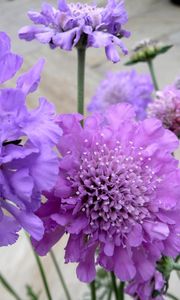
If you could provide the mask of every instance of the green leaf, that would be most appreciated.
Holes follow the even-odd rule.
[[[27,295],[30,300],[39,300],[40,294],[40,293],[39,291],[37,295],[33,290],[33,289],[30,285],[26,285],[26,289]]]

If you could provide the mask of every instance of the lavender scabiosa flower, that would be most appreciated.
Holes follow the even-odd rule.
[[[155,117],[161,120],[164,126],[173,132],[180,138],[180,89],[178,89],[178,83],[175,84],[177,85],[174,85],[167,87],[162,91],[157,92],[154,101],[148,105],[147,113],[149,117]]]
[[[140,75],[134,70],[133,70],[129,72],[118,72],[114,73],[110,72],[106,75],[105,79],[101,82],[95,94],[92,98],[88,106],[88,111],[92,112],[97,111],[102,111],[108,107],[109,105],[114,104],[125,102],[129,103],[133,105],[135,109],[137,119],[144,119],[146,116],[146,110],[147,106],[152,100],[153,84],[149,75]]]
[[[0,84],[3,83],[9,79],[11,79],[20,68],[22,64],[22,59],[20,56],[13,53],[11,53],[11,46],[10,39],[5,32],[0,32]]]
[[[58,170],[58,160],[57,156],[53,150],[53,148],[58,141],[62,130],[54,123],[55,111],[53,105],[47,102],[44,98],[40,98],[39,103],[39,107],[33,110],[28,110],[26,103],[26,95],[37,88],[44,62],[41,58],[32,69],[17,79],[17,88],[8,88],[0,89],[0,246],[6,246],[13,243],[17,240],[18,236],[17,232],[23,227],[31,236],[38,240],[42,238],[44,230],[43,223],[34,213],[40,205],[42,192],[51,190],[57,178]],[[9,64],[13,69],[14,64]]]
[[[96,276],[95,263],[109,271],[113,271],[118,278],[123,281],[131,280],[138,276],[146,282],[153,276],[157,262],[163,254],[175,257],[180,250],[180,222],[179,218],[180,208],[180,188],[179,184],[180,172],[177,167],[178,163],[171,154],[178,145],[178,141],[175,135],[164,128],[159,120],[153,119],[146,119],[140,122],[135,121],[135,113],[133,107],[127,104],[119,104],[108,107],[104,114],[94,114],[86,119],[82,128],[80,122],[83,118],[79,115],[63,115],[56,119],[63,131],[63,135],[58,145],[61,157],[59,168],[59,176],[55,187],[52,192],[45,194],[48,200],[37,212],[38,217],[42,219],[45,227],[45,233],[41,241],[32,240],[37,253],[44,256],[65,232],[70,235],[65,252],[65,262],[78,262],[77,275],[80,280],[86,282],[91,282]]]
[[[113,0],[109,0],[105,8],[82,3],[72,3],[68,4],[65,0],[59,0],[57,9],[46,3],[42,5],[42,10],[40,13],[32,11],[28,13],[29,18],[37,25],[33,26],[27,26],[22,28],[19,32],[19,37],[28,41],[35,39],[42,43],[49,44],[52,49],[58,47],[64,50],[72,50],[73,47],[77,47],[80,45],[84,47],[93,47],[97,48],[101,47],[105,48],[106,55],[108,59],[114,62],[119,61],[119,55],[115,47],[120,47],[123,53],[127,55],[127,50],[120,39],[123,37],[128,37],[129,33],[121,27],[128,21],[126,10],[125,10],[123,1],[117,3]]]
[[[134,300],[163,300],[164,298],[163,296],[164,292],[165,282],[161,273],[156,270],[153,275],[149,280],[145,281],[144,281],[140,278],[135,278],[128,286],[126,290],[126,292],[134,298]]]

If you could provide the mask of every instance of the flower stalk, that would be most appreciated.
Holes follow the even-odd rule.
[[[119,291],[119,300],[124,300],[124,290],[125,282],[120,282]]]
[[[156,91],[159,90],[156,77],[155,74],[153,63],[152,59],[148,59],[150,60],[147,60],[147,62],[151,76],[154,86],[154,87]]]
[[[51,257],[57,272],[59,278],[64,290],[64,292],[66,296],[67,300],[71,300],[71,296],[70,295],[64,279],[61,271],[57,261],[54,253],[52,249],[50,252],[50,255]]]
[[[180,265],[177,263],[173,263],[172,269],[178,271],[180,271]]]
[[[178,298],[170,293],[165,294],[167,295],[167,297],[173,300],[180,300]]]
[[[48,300],[52,300],[52,298],[48,284],[45,272],[42,264],[38,255],[37,255],[33,250],[35,258],[40,272],[41,276],[44,286],[47,297]]]
[[[112,284],[115,296],[115,298],[116,300],[120,300],[118,290],[117,283],[116,282],[116,278],[113,272],[111,272],[111,276]]]
[[[85,60],[86,48],[84,47],[79,47],[77,48],[78,56],[78,65],[77,76],[78,80],[77,85],[78,88],[77,93],[77,109],[80,114],[84,115],[84,91],[85,73]]]
[[[2,284],[11,295],[17,300],[22,300],[13,288],[7,281],[3,276],[4,275],[0,274],[0,281]]]
[[[95,280],[90,283],[91,295],[91,300],[96,300],[96,291]]]

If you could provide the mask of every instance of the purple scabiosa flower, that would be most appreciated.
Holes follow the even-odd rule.
[[[145,281],[144,281],[140,278],[135,278],[128,286],[126,290],[126,292],[134,298],[134,300],[163,300],[164,298],[163,296],[164,292],[165,282],[161,273],[157,271],[155,271],[155,272],[151,278],[149,280]]]
[[[11,79],[20,68],[22,64],[23,61],[21,57],[18,55],[11,53],[11,45],[10,40],[6,33],[4,32],[0,32],[0,84],[3,83],[8,80]]]
[[[124,5],[123,1],[117,2],[113,0],[109,0],[105,8],[82,3],[73,3],[67,4],[65,0],[59,0],[57,9],[46,3],[42,5],[42,10],[40,13],[32,11],[28,13],[29,18],[37,25],[33,26],[27,26],[22,28],[19,32],[19,37],[28,41],[35,39],[42,43],[49,44],[51,48],[59,47],[64,50],[72,50],[73,47],[81,45],[85,47],[93,47],[97,48],[101,47],[105,48],[106,55],[108,59],[114,62],[119,61],[119,55],[115,47],[120,47],[123,53],[127,55],[127,50],[120,39],[123,37],[128,37],[130,33],[125,30],[122,27],[128,20],[127,14]]]
[[[31,236],[38,240],[42,238],[44,230],[43,222],[33,213],[39,208],[41,201],[41,196],[43,191],[50,191],[53,187],[57,179],[58,171],[58,158],[53,149],[59,140],[62,131],[54,121],[55,115],[55,110],[52,104],[48,103],[44,98],[40,98],[38,107],[33,110],[28,110],[26,103],[26,96],[29,92],[33,92],[37,88],[44,60],[40,59],[32,69],[17,79],[17,88],[8,88],[0,89],[0,246],[6,246],[13,243],[17,240],[18,236],[17,232],[23,227]],[[13,63],[11,68],[15,69]]]
[[[155,98],[153,102],[148,105],[147,113],[149,117],[155,117],[161,120],[164,126],[173,132],[180,138],[180,89],[178,89],[178,82],[174,85],[167,87],[162,91],[158,91]]]
[[[32,240],[37,253],[44,256],[64,233],[69,233],[69,238],[65,252],[65,262],[78,262],[77,275],[80,280],[86,282],[91,282],[96,276],[95,263],[109,271],[113,271],[118,278],[123,281],[131,280],[137,276],[146,281],[153,276],[157,261],[164,255],[175,257],[180,250],[180,188],[179,184],[180,173],[176,159],[171,154],[178,145],[178,141],[175,135],[164,128],[159,120],[153,119],[146,119],[140,122],[135,121],[135,113],[133,107],[127,104],[119,104],[108,107],[104,114],[94,114],[86,119],[82,128],[80,122],[83,118],[79,115],[62,115],[57,120],[64,133],[58,145],[60,153],[59,176],[55,187],[52,192],[46,195],[48,201],[40,207],[37,214],[43,221],[45,228],[45,233],[41,241]]]
[[[98,111],[102,111],[108,107],[109,105],[114,104],[125,102],[129,103],[133,105],[135,109],[137,119],[144,119],[146,116],[146,110],[147,106],[152,100],[153,84],[149,75],[139,75],[134,69],[130,72],[118,72],[114,73],[110,72],[106,75],[105,79],[101,82],[96,92],[88,106],[88,111],[93,112]]]

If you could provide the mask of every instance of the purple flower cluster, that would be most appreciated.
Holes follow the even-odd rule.
[[[79,122],[83,119],[80,115],[60,115],[56,121],[63,130],[63,134],[58,145],[60,153],[59,176],[55,187],[52,192],[46,194],[48,201],[37,211],[37,215],[44,223],[45,233],[41,241],[33,240],[34,246],[39,255],[45,255],[56,242],[60,239],[63,234],[68,233],[69,237],[65,252],[65,262],[78,262],[77,275],[80,280],[86,282],[91,282],[96,276],[95,264],[99,264],[108,271],[113,271],[120,280],[127,281],[138,278],[139,282],[148,282],[154,275],[157,261],[164,255],[174,257],[180,252],[180,192],[178,162],[171,154],[178,145],[178,141],[175,135],[164,128],[159,120],[153,119],[146,119],[140,122],[136,122],[133,107],[127,104],[117,104],[109,107],[104,114],[95,114],[87,118],[84,122],[84,129]]]
[[[44,231],[43,222],[33,213],[40,207],[41,201],[41,195],[44,190],[50,191],[53,187],[57,178],[58,170],[58,160],[57,156],[53,150],[54,145],[58,142],[61,130],[54,122],[55,112],[53,105],[49,103],[43,98],[39,98],[39,106],[33,110],[28,110],[26,103],[26,95],[31,92],[35,91],[40,80],[40,74],[45,60],[40,59],[32,69],[18,78],[16,88],[1,88],[0,91],[0,246],[6,246],[15,242],[18,237],[17,233],[22,227],[33,237],[38,240],[42,238]],[[15,74],[22,62],[22,58],[10,53],[9,44],[9,37],[4,33],[0,33],[0,52],[2,68],[0,71],[0,77],[4,81],[11,78]],[[10,54],[3,55],[4,48],[8,50]]]
[[[111,72],[107,73],[105,78],[100,84],[88,107],[88,111],[92,112],[99,111],[104,111],[109,105],[121,103],[125,102],[129,103],[133,105],[135,109],[137,119],[144,119],[146,116],[146,109],[148,104],[152,101],[153,83],[148,75],[139,75],[134,69],[130,72],[124,72],[126,71],[113,73]]]
[[[147,111],[147,113],[149,117],[155,117],[161,120],[164,126],[173,132],[180,138],[180,90],[178,84],[167,87],[162,91],[159,91],[156,93],[156,97],[153,102],[149,104]]]
[[[29,41],[36,39],[42,43],[49,44],[51,48],[59,47],[64,50],[72,50],[72,48],[76,46],[93,47],[97,48],[101,47],[105,48],[106,55],[108,59],[114,62],[119,61],[119,55],[115,47],[120,47],[123,53],[127,55],[127,50],[120,39],[123,37],[128,37],[130,33],[125,30],[122,27],[128,20],[127,14],[124,5],[123,1],[117,3],[113,0],[109,0],[105,8],[82,3],[73,3],[67,4],[65,0],[59,0],[57,9],[46,3],[42,7],[42,12],[38,12],[30,11],[28,14],[29,18],[37,25],[23,27],[19,32],[20,38]]]

